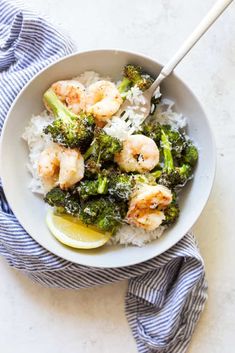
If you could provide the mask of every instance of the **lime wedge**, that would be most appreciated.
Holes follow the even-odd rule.
[[[62,215],[54,213],[53,210],[48,210],[46,218],[46,222],[49,229],[54,236],[58,240],[62,243],[66,245],[74,248],[83,249],[88,249],[97,248],[102,246],[110,239],[111,233],[103,233],[98,230],[92,226],[87,226],[82,223],[78,218],[67,215],[62,214]]]

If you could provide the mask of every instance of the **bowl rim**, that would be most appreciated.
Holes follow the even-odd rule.
[[[172,247],[183,238],[183,237],[194,225],[200,216],[206,206],[211,193],[215,177],[217,160],[216,157],[216,147],[215,138],[212,130],[211,125],[206,113],[199,100],[188,85],[173,71],[169,76],[175,76],[179,82],[184,85],[195,100],[202,111],[206,120],[211,140],[211,149],[212,153],[211,158],[210,185],[207,191],[207,194],[204,200],[204,204],[196,216],[195,220],[185,234],[179,237],[169,246],[167,245],[160,253],[156,251],[156,254],[144,257],[139,261],[134,260],[134,261],[129,260],[125,265],[108,266],[104,264],[88,265],[83,260],[74,262],[61,255],[55,254],[52,250],[48,250],[38,239],[36,240],[26,229],[20,222],[16,216],[17,220],[29,235],[31,237],[41,246],[48,251],[70,262],[91,267],[104,268],[118,268],[132,266],[149,260],[156,256],[158,256]],[[96,49],[77,51],[58,59],[50,64],[43,68],[29,80],[19,92],[12,102],[3,124],[0,139],[0,178],[1,176],[3,190],[7,201],[15,216],[15,210],[14,204],[8,200],[7,190],[4,176],[2,175],[1,170],[3,170],[3,158],[2,154],[3,138],[7,124],[7,122],[16,103],[20,97],[28,87],[35,80],[45,71],[57,64],[68,59],[82,54],[83,55],[93,53],[103,53],[107,52],[110,53],[114,52],[128,54],[148,60],[152,61],[162,67],[164,66],[152,57],[142,53],[118,48],[108,48],[106,49]]]

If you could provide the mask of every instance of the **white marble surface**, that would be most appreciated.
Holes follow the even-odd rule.
[[[188,56],[176,71],[190,86],[204,106],[210,120],[217,142],[218,165],[214,188],[207,206],[194,227],[205,262],[209,287],[209,300],[193,338],[189,353],[233,353],[235,348],[235,244],[234,190],[235,138],[235,40],[235,30],[234,26],[235,8],[233,4]],[[20,273],[13,270],[1,259],[0,264],[0,352],[5,353],[51,352],[62,353],[82,352],[87,353],[105,353],[136,352],[136,348],[125,318],[123,305],[126,282],[99,288],[77,291],[42,288],[31,282]],[[164,63],[212,5],[215,0],[128,0],[84,0],[27,0],[30,6],[39,10],[64,27],[77,43],[80,50],[106,47],[111,48],[115,47],[124,48],[145,53]]]

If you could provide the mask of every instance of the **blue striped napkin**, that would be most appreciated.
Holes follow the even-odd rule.
[[[50,253],[33,240],[20,225],[8,205],[0,184],[0,254],[5,257],[9,264],[17,269],[21,270],[33,280],[50,287],[74,288],[83,288],[111,283],[126,279],[130,279],[126,296],[126,314],[135,339],[137,343],[138,351],[142,353],[166,352],[171,353],[185,352],[205,302],[207,289],[203,262],[193,235],[188,233],[180,242],[160,256],[141,264],[125,268],[109,269],[91,268],[71,263]],[[57,59],[73,51],[73,46],[67,38],[60,33],[49,23],[42,18],[26,10],[21,9],[6,0],[0,0],[0,123],[1,129],[7,113],[16,95],[31,77],[41,69]]]

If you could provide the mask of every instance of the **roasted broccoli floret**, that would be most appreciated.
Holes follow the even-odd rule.
[[[127,205],[123,202],[119,202],[109,197],[101,197],[101,198],[90,200],[84,203],[81,210],[80,214],[80,218],[82,222],[89,225],[90,224],[96,225],[100,230],[104,231],[108,231],[114,234],[120,224],[122,220],[125,216],[127,211]]]
[[[158,183],[163,185],[171,189],[173,189],[177,187],[181,187],[185,185],[185,184],[190,178],[192,174],[191,173],[191,168],[190,166],[185,164],[181,167],[177,167],[171,172],[162,172],[161,175],[157,181]],[[187,170],[187,174],[186,172]]]
[[[174,129],[169,125],[162,125],[161,130],[164,131],[171,145],[171,152],[173,156],[173,158],[181,158],[183,152],[187,144],[186,140],[183,134],[178,130]]]
[[[84,180],[86,181],[81,181],[76,189],[80,196],[81,200],[86,200],[91,196],[97,195],[98,184],[98,180]]]
[[[179,186],[181,186],[185,184],[191,176],[192,172],[192,169],[190,165],[185,163],[180,166],[175,166],[172,151],[171,144],[168,136],[164,130],[162,128],[161,143],[163,152],[164,160],[164,164],[162,170],[162,172],[158,171],[158,178],[157,182],[171,189],[173,189]]]
[[[132,82],[128,79],[130,78],[124,77],[123,78],[119,85],[118,84],[118,89],[122,96],[122,93],[125,97],[125,93],[132,87]]]
[[[122,201],[118,201],[110,196],[106,196],[96,197],[90,200],[84,201],[84,197],[80,203],[76,187],[68,191],[62,190],[57,187],[55,187],[47,193],[44,199],[48,204],[56,208],[60,213],[64,213],[79,217],[82,222],[89,225],[94,225],[103,231],[115,232],[123,219],[124,219],[127,212],[127,204]],[[106,177],[104,177],[96,189],[97,195],[104,194],[107,190]],[[89,190],[85,196],[91,196],[92,188],[90,183],[89,186]]]
[[[114,158],[114,154],[118,152],[122,149],[122,144],[120,140],[107,134],[101,129],[96,129],[95,133],[95,137],[92,144],[84,154],[86,175],[89,177],[92,175],[96,175],[100,173],[102,168],[104,164],[112,162]]]
[[[87,200],[90,196],[94,196],[98,195],[107,194],[108,190],[108,178],[105,176],[99,175],[97,180],[89,180],[81,181],[77,187],[76,190],[78,192],[81,199],[82,200]]]
[[[128,78],[132,83],[133,85],[137,85],[143,91],[150,87],[151,83],[152,85],[153,79],[148,75],[143,73],[141,67],[133,65],[126,65],[124,68],[123,73],[124,77]]]
[[[95,157],[92,156],[86,160],[85,163],[85,177],[89,179],[96,179],[99,174],[101,171],[101,163],[98,162]]]
[[[66,198],[68,194],[68,192],[59,188],[60,187],[56,187],[52,189],[45,195],[44,200],[47,203],[51,206],[62,207],[64,207]]]
[[[180,212],[179,206],[176,200],[176,196],[174,194],[173,199],[173,200],[171,203],[164,211],[165,219],[162,224],[163,225],[168,225],[168,226],[173,224],[174,223],[175,223],[179,216]]]
[[[164,131],[171,145],[171,150],[173,158],[180,164],[184,163],[189,164],[193,167],[196,163],[198,159],[198,152],[196,147],[194,146],[192,141],[187,139],[183,133],[182,133],[178,130],[174,129],[169,125],[163,125],[161,129]]]
[[[159,169],[155,170],[149,174],[156,180],[157,179],[158,180],[161,176],[163,172],[163,170],[162,169]]]
[[[150,122],[148,119],[141,127],[141,128],[140,132],[146,136],[147,136],[154,140],[156,144],[160,147],[161,147],[162,131],[166,134],[169,141],[171,145],[171,152],[173,156],[173,158],[181,158],[184,150],[187,145],[187,142],[183,134],[179,131],[175,129],[174,129],[169,125],[162,125],[158,123],[157,124],[155,120],[150,119]]]
[[[183,152],[183,158],[184,162],[190,164],[192,167],[195,166],[196,163],[198,159],[198,152],[197,148],[193,145],[191,141],[188,141],[188,142]]]
[[[192,170],[198,158],[198,153],[196,148],[191,141],[186,138],[184,134],[168,125],[162,125],[150,119],[142,125],[140,133],[141,133],[153,139],[157,144],[160,151],[160,162],[156,170],[150,174],[157,180],[157,182],[170,188],[174,188],[179,186],[183,186],[192,175]]]
[[[116,198],[121,200],[128,201],[132,192],[132,191],[134,184],[134,178],[130,175],[123,173],[121,174],[115,174],[110,176],[109,180],[108,193]]]
[[[146,136],[154,140],[157,145],[160,146],[161,137],[162,131],[162,125],[161,125],[155,121],[154,120],[150,120],[150,122],[147,118],[147,121],[144,123],[142,125],[139,133],[141,133]]]
[[[179,176],[181,180],[181,184],[182,184],[186,181],[189,180],[192,174],[192,169],[190,165],[188,164],[183,164],[182,166],[176,167],[175,168],[175,169]]]
[[[164,171],[167,173],[171,173],[174,169],[174,164],[173,157],[171,151],[171,144],[167,134],[165,133],[164,129],[161,129],[161,144],[163,149],[164,161]]]
[[[112,161],[114,157],[114,154],[121,151],[122,147],[120,140],[107,134],[102,130],[100,130],[96,137],[96,140],[98,144],[99,148],[99,158],[101,162],[105,162]]]
[[[73,215],[78,215],[78,214],[80,210],[80,204],[79,200],[77,196],[72,194],[71,191],[62,190],[58,187],[54,187],[56,188],[51,189],[45,196],[44,198],[45,202],[49,204],[50,206],[55,207],[61,211],[59,212],[66,213]]]
[[[118,88],[120,92],[120,93],[124,93],[128,91],[131,87],[136,85],[140,90],[144,91],[148,88],[149,88],[153,81],[153,79],[148,75],[143,73],[141,69],[141,67],[133,65],[126,65],[123,70],[123,79],[120,84]]]
[[[134,180],[134,187],[137,184],[141,184],[156,185],[156,179],[160,176],[155,174],[156,172],[152,173],[138,174],[135,174],[132,176]]]
[[[84,159],[86,160],[90,157],[94,157],[98,162],[105,162],[112,161],[114,157],[114,154],[118,152],[122,149],[122,144],[120,140],[107,134],[101,129],[96,129],[94,141],[84,155]]]
[[[119,201],[121,200],[128,201],[134,185],[134,180],[132,176],[127,174],[117,172],[113,173],[111,171],[104,169],[99,175],[98,173],[98,178],[93,180],[89,180],[81,181],[75,190],[79,193],[81,200],[86,200],[93,196],[109,194]]]
[[[66,200],[65,208],[65,212],[68,214],[75,216],[78,216],[80,212],[81,206],[78,198],[74,195],[70,195]]]
[[[50,124],[44,128],[44,133],[51,135],[53,141],[62,145],[66,147],[73,148],[79,147],[83,152],[90,144],[93,138],[94,134],[94,130],[95,124],[92,115],[88,115],[84,113],[77,115],[68,109],[59,99],[52,89],[48,89],[44,95],[44,101],[47,108],[52,112],[56,119]]]

